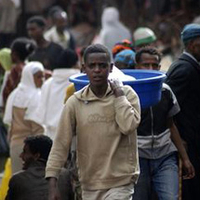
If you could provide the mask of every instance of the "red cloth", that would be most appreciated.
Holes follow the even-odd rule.
[[[6,102],[9,95],[17,86],[20,81],[21,77],[22,70],[25,64],[24,63],[20,63],[18,64],[17,64],[13,66],[12,66],[10,74],[8,76],[8,80],[7,78],[6,84],[3,90],[3,101],[5,107],[6,103]]]

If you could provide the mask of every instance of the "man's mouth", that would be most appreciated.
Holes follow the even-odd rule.
[[[100,76],[94,76],[93,79],[95,81],[101,81],[102,79],[102,77]]]

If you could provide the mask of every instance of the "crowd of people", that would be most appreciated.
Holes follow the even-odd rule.
[[[20,37],[13,40],[10,47],[0,49],[0,64],[2,77],[0,97],[1,115],[1,130],[7,130],[7,138],[12,172],[7,193],[5,200],[29,200],[33,199],[44,200],[139,200],[197,200],[200,196],[200,148],[198,144],[200,140],[200,88],[200,24],[194,23],[185,25],[179,36],[184,48],[179,58],[175,59],[172,51],[165,52],[163,47],[154,31],[148,27],[139,27],[132,32],[121,22],[118,9],[114,7],[106,7],[102,13],[101,30],[91,38],[87,45],[77,45],[84,36],[79,35],[79,42],[76,35],[67,27],[68,16],[65,10],[57,6],[49,10],[52,23],[50,27],[43,16],[31,16],[26,23],[26,29],[28,37]],[[162,86],[161,99],[157,104],[147,108],[142,108],[137,93],[129,86],[122,83],[126,77],[123,73],[122,69],[139,70],[161,70],[167,77]],[[73,84],[69,82],[69,77],[79,73],[86,73],[90,84],[77,92]]]

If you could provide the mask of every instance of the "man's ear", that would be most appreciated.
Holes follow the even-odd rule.
[[[110,72],[112,72],[113,68],[113,63],[110,63]]]
[[[34,159],[35,161],[39,159],[40,157],[40,153],[36,153],[35,155],[34,153]]]

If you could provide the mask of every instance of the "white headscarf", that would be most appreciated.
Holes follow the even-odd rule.
[[[13,106],[20,108],[26,108],[25,117],[24,119],[29,120],[35,121],[34,116],[34,112],[36,109],[39,103],[41,94],[41,89],[36,87],[34,80],[34,74],[38,72],[39,71],[44,71],[44,69],[43,65],[39,62],[34,61],[36,62],[29,62],[23,69],[21,78],[20,82],[17,87],[9,96],[6,105],[5,113],[3,121],[7,124],[10,125],[12,121],[12,112]]]
[[[113,26],[113,25],[117,26],[122,23],[119,22],[119,12],[116,8],[112,7],[107,7],[109,8],[105,8],[103,11],[101,21],[103,30],[104,28],[108,28],[110,24],[111,25]]]
[[[100,32],[100,37],[99,39],[100,43],[101,43],[107,46],[110,51],[111,51],[113,46],[118,42],[120,42],[124,39],[132,40],[131,39],[131,34],[129,30],[119,21],[119,11],[114,7],[107,7],[109,8],[105,8],[102,15],[102,28]]]

